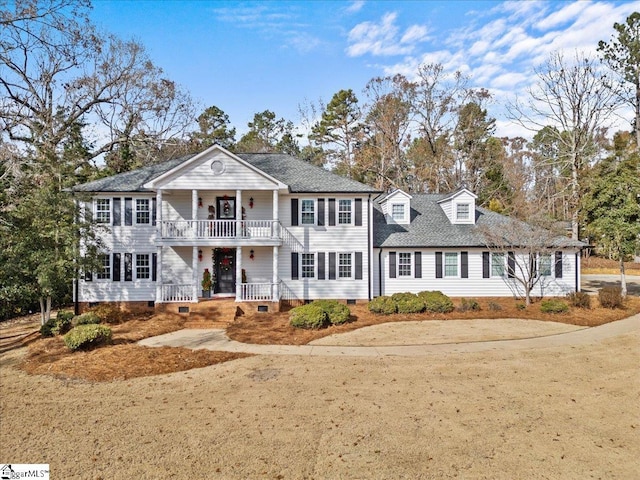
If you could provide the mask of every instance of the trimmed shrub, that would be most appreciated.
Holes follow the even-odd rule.
[[[621,292],[621,288],[613,286],[603,287],[603,288],[599,290],[598,295],[599,300],[602,307],[607,308],[615,309],[616,308],[623,308],[623,298]]]
[[[311,302],[310,304],[299,306],[291,310],[289,318],[290,320],[290,325],[297,328],[312,329],[318,329],[324,327],[328,322],[328,316],[323,308]]]
[[[386,315],[395,314],[397,310],[397,306],[391,297],[385,296],[379,296],[369,301],[368,306],[369,311],[373,313]]]
[[[72,323],[73,313],[66,311],[59,311],[55,318],[50,318],[45,324],[40,327],[40,332],[43,337],[50,337],[67,333],[72,328]]]
[[[337,325],[345,323],[348,321],[351,313],[347,306],[335,300],[315,300],[312,304],[316,305],[323,309],[327,315],[329,323],[333,325]]]
[[[577,308],[590,309],[591,307],[591,296],[584,292],[572,292],[567,295],[567,299],[572,306]]]
[[[418,297],[424,302],[426,311],[437,313],[448,313],[454,310],[454,305],[450,298],[439,291],[423,291],[418,293]]]
[[[460,306],[459,305],[458,310],[462,312],[473,311],[480,311],[481,309],[479,304],[476,299],[470,299],[462,298]]]
[[[82,325],[97,324],[101,323],[101,319],[93,312],[86,312],[74,318],[73,322],[75,326]]]
[[[423,300],[415,294],[406,292],[408,293],[397,293],[392,295],[392,299],[396,305],[397,312],[404,314],[419,313],[425,310],[425,304]]]
[[[123,312],[118,308],[112,305],[106,304],[101,304],[97,306],[90,309],[89,311],[94,313],[103,323],[114,324],[118,324],[122,322],[123,318]]]
[[[542,300],[540,307],[541,312],[546,313],[556,314],[563,313],[567,312],[569,310],[569,306],[564,302],[560,300],[556,299],[551,299],[547,300]]]
[[[64,343],[70,350],[75,351],[81,349],[85,350],[109,343],[111,339],[112,333],[110,328],[106,326],[97,324],[78,325],[64,336]]]

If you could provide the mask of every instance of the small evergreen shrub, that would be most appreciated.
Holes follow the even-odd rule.
[[[50,337],[67,333],[72,328],[72,323],[73,313],[66,311],[59,311],[55,318],[50,318],[45,324],[40,327],[40,332],[43,337]]]
[[[406,292],[408,293],[397,293],[392,295],[392,299],[396,305],[397,312],[405,314],[418,313],[422,312],[425,308],[425,304],[423,300],[415,294]]]
[[[397,310],[397,306],[391,297],[385,296],[379,296],[369,301],[368,306],[369,311],[373,313],[387,315],[394,314]]]
[[[586,309],[591,309],[591,296],[584,292],[572,292],[567,294],[567,298],[570,304],[574,307]]]
[[[311,302],[310,304],[299,306],[291,310],[289,318],[290,320],[290,325],[297,328],[312,329],[318,329],[327,325],[328,321],[328,316],[323,308]]]
[[[598,295],[599,301],[602,307],[607,308],[613,309],[618,308],[623,308],[623,298],[621,292],[621,288],[613,286],[603,287],[603,288],[599,290]]]
[[[494,302],[489,302],[488,305],[488,309],[491,311],[500,311],[502,310],[502,306],[498,303]]]
[[[123,316],[123,312],[118,308],[112,305],[106,304],[101,304],[89,310],[92,312],[104,323],[111,324],[118,324],[122,322]]]
[[[81,349],[88,349],[109,343],[111,339],[112,333],[110,328],[106,326],[97,324],[87,324],[77,326],[74,328],[64,336],[64,343],[70,350],[75,351]]]
[[[82,325],[97,324],[101,323],[101,319],[93,312],[86,312],[74,318],[73,322],[75,326]]]
[[[345,305],[335,300],[315,300],[312,304],[316,305],[323,309],[327,315],[329,323],[333,325],[337,325],[345,323],[349,320],[350,314],[349,308]]]
[[[517,309],[522,311],[526,309],[526,304],[519,302],[515,304],[516,308]]]
[[[479,304],[476,299],[470,299],[462,298],[460,306],[459,305],[458,310],[462,312],[473,311],[480,311],[481,309]]]
[[[547,300],[542,300],[540,307],[541,312],[545,313],[558,314],[567,312],[569,309],[569,307],[564,301],[556,299],[551,299]]]
[[[418,293],[418,297],[424,302],[426,311],[436,313],[448,313],[454,310],[454,305],[450,298],[439,291],[423,291]]]

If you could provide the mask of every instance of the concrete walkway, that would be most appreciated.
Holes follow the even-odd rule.
[[[580,329],[564,333],[528,338],[458,343],[448,343],[413,345],[370,346],[286,345],[261,345],[240,343],[229,339],[223,329],[199,330],[182,330],[141,340],[140,345],[152,347],[168,346],[231,352],[241,352],[264,355],[336,356],[372,357],[389,356],[414,357],[438,353],[456,352],[461,353],[495,350],[514,350],[543,348],[570,345],[582,345],[594,343],[613,337],[640,330],[640,314],[628,318],[596,327]]]

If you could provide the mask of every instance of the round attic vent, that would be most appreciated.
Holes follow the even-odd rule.
[[[211,164],[211,168],[212,172],[216,175],[220,175],[225,172],[226,168],[226,166],[224,162],[220,160],[214,160]]]

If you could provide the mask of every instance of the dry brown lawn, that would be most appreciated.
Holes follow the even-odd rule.
[[[619,262],[617,261],[595,256],[590,256],[581,259],[581,272],[586,275],[591,274],[620,274],[619,266]],[[636,276],[640,275],[640,263],[630,262],[624,262],[626,275],[632,275]]]

